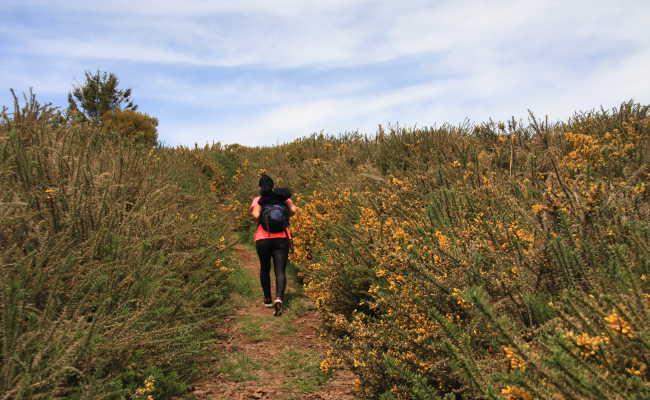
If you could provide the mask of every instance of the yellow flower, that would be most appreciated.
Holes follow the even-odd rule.
[[[153,396],[149,393],[153,393],[155,389],[155,382],[153,377],[150,376],[144,380],[144,387],[141,387],[135,390],[135,395],[139,396],[143,396],[148,393],[147,400],[154,400]]]
[[[362,367],[366,366],[366,363],[358,360],[356,359],[353,360],[353,365],[355,368]]]
[[[320,364],[320,370],[324,373],[328,373],[331,367],[331,366],[328,360],[323,360]]]
[[[533,397],[531,393],[519,387],[510,385],[502,389],[501,393],[506,400],[533,400]]]
[[[619,316],[616,312],[612,313],[604,318],[610,328],[611,329],[620,333],[630,338],[634,337],[634,333],[630,324]]]
[[[462,291],[458,288],[452,288],[451,291],[451,295],[456,298],[456,302],[459,306],[463,307],[467,307],[469,305],[468,304],[462,296]]]
[[[450,246],[449,245],[448,239],[442,232],[438,231],[436,231],[435,234],[438,240],[438,242],[441,248],[446,249]]]
[[[634,358],[631,363],[635,365],[625,368],[625,371],[633,375],[640,376],[644,376],[646,372],[648,366],[644,363],[639,361],[638,359]]]
[[[574,341],[576,345],[580,350],[583,356],[587,357],[595,355],[601,344],[605,344],[609,342],[609,338],[602,336],[590,336],[586,333],[582,333],[576,336],[571,332],[567,332],[564,336]]]
[[[515,231],[516,236],[520,239],[527,242],[532,243],[534,240],[534,236],[529,232],[523,229],[519,229]]]
[[[536,204],[531,207],[531,208],[533,212],[537,214],[548,209],[548,207],[542,204]]]
[[[524,370],[526,367],[526,362],[521,358],[517,356],[513,348],[508,346],[504,346],[503,349],[504,353],[506,354],[506,358],[510,361],[511,368],[513,369],[520,370]]]
[[[433,369],[434,365],[428,362],[423,362],[422,360],[419,364],[420,368],[421,368],[426,371]]]
[[[641,183],[633,188],[633,189],[636,193],[641,194],[645,192],[646,188],[646,187],[645,183]]]

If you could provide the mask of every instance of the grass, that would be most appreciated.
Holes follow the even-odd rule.
[[[320,368],[320,357],[318,353],[309,351],[289,350],[281,354],[278,361],[279,367],[284,371],[287,378],[283,385],[283,389],[289,392],[313,393],[330,378],[330,375],[323,373]]]
[[[286,315],[285,317],[281,319],[281,325],[277,331],[275,332],[278,334],[283,336],[287,336],[294,335],[298,331],[298,327],[294,324],[292,322],[293,318],[292,317],[291,319],[289,315]]]
[[[315,307],[311,301],[307,297],[303,295],[297,296],[294,295],[289,303],[287,313],[293,317],[301,317],[305,316],[309,312],[315,310]]]
[[[223,374],[233,381],[238,382],[252,381],[257,379],[253,371],[261,369],[261,365],[257,362],[249,358],[245,353],[238,352],[236,353],[231,353],[224,358],[217,369],[217,372]]]
[[[295,318],[294,311],[289,311],[281,318],[276,318],[270,313],[266,316],[245,316],[240,319],[240,330],[246,337],[250,341],[254,343],[262,342],[271,340],[273,335],[289,336],[293,335],[297,332],[298,328],[293,322]]]
[[[246,316],[241,319],[240,327],[241,331],[250,341],[255,343],[271,340],[271,333],[275,331],[273,327],[273,316],[269,315],[264,317],[258,316]]]
[[[232,270],[228,278],[230,286],[232,289],[232,301],[231,303],[233,307],[240,307],[257,297],[259,289],[257,280],[252,276],[241,266],[237,264],[231,265]]]

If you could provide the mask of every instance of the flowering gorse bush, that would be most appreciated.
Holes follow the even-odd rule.
[[[300,212],[291,222],[295,248],[291,257],[320,313],[332,348],[320,368],[327,369],[343,365],[357,373],[359,389],[367,398],[396,399],[641,399],[650,397],[649,340],[650,207],[646,188],[650,183],[650,109],[626,102],[615,110],[577,114],[565,123],[552,124],[532,118],[526,127],[517,122],[423,129],[380,129],[373,139],[350,133],[337,138],[317,135],[274,148],[239,148],[241,186],[231,194],[243,206],[255,192],[258,168],[266,168],[272,176],[294,188]],[[247,229],[244,207],[241,227]]]

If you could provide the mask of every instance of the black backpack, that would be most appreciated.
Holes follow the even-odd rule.
[[[259,221],[265,231],[272,233],[278,233],[283,232],[287,229],[289,221],[289,212],[287,204],[270,204],[268,205],[264,205],[263,204]]]

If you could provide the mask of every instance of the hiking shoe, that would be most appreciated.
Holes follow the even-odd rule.
[[[269,298],[265,298],[264,301],[264,305],[266,308],[270,308],[274,307],[274,306],[271,299]]]
[[[274,316],[278,316],[282,315],[282,312],[283,304],[282,300],[278,298],[278,299],[275,300],[273,304],[274,310]]]

